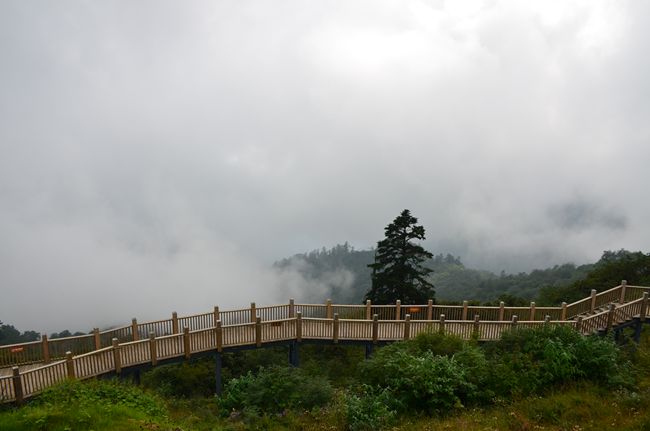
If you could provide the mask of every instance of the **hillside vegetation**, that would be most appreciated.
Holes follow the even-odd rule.
[[[534,300],[540,305],[559,305],[562,301],[571,302],[587,297],[591,289],[604,290],[616,286],[625,278],[631,284],[650,285],[650,254],[620,250],[616,251],[605,251],[598,262],[577,266],[571,263],[515,274],[495,274],[489,271],[467,268],[457,256],[438,254],[424,264],[435,271],[429,277],[435,288],[437,302],[444,303],[466,300],[485,303],[493,303],[503,300],[509,305],[521,305]],[[374,250],[356,250],[347,243],[329,249],[325,248],[278,261],[274,266],[277,271],[296,270],[306,279],[320,282],[326,289],[326,296],[338,303],[360,303],[370,287],[370,269],[366,266],[374,261]],[[323,302],[323,290],[316,292],[304,291],[302,301]],[[340,272],[350,273],[354,277],[335,277]]]

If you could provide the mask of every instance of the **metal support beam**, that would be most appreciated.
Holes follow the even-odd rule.
[[[291,366],[295,367],[299,367],[300,363],[299,350],[299,344],[296,342],[291,342],[289,345],[289,362]]]
[[[371,357],[374,349],[374,344],[372,343],[366,343],[365,346],[365,358],[368,359]]]
[[[223,391],[222,380],[222,354],[219,352],[215,352],[215,379],[216,383],[215,388],[215,392],[217,396],[221,395]]]
[[[637,319],[636,322],[634,336],[634,340],[637,344],[640,343],[640,339],[643,325],[643,321],[641,319]]]

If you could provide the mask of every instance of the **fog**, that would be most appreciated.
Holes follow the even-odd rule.
[[[595,261],[605,249],[647,250],[650,239],[647,163],[650,159],[650,97],[647,17],[650,7],[643,1],[330,1],[326,2],[158,1],[6,1],[0,4],[0,320],[27,329],[50,332],[66,328],[83,330],[141,320],[208,311],[215,305],[225,308],[317,297],[325,281],[303,280],[295,271],[273,272],[271,264],[282,257],[348,241],[358,249],[370,247],[383,237],[383,228],[407,207],[427,229],[426,247],[433,252],[458,254],[468,267],[518,272],[562,263]],[[352,282],[345,273],[334,276],[346,285]]]

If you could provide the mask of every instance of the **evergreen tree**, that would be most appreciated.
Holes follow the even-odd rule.
[[[373,303],[384,304],[393,303],[398,299],[405,304],[425,304],[428,299],[434,299],[434,287],[426,278],[433,270],[421,265],[426,260],[432,258],[432,254],[419,245],[412,242],[412,240],[425,240],[425,228],[417,225],[417,218],[411,216],[409,209],[405,209],[394,221],[385,228],[385,239],[379,241],[375,254],[375,262],[369,266],[372,270],[372,288],[365,294],[365,299],[370,299]]]

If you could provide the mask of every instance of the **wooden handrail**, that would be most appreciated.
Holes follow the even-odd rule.
[[[287,304],[256,307],[252,302],[251,307],[220,312],[217,306],[210,312],[179,317],[174,314],[174,318],[140,322],[135,319],[129,325],[97,331],[88,334],[52,339],[43,338],[39,341],[29,342],[0,346],[0,367],[41,362],[60,359],[69,350],[78,355],[112,346],[112,338],[118,338],[125,346],[130,341],[142,338],[149,343],[148,334],[155,332],[156,340],[164,340],[175,333],[173,326],[189,326],[190,331],[216,329],[216,321],[221,319],[223,329],[255,325],[255,320],[251,323],[252,312],[257,312],[263,323],[284,321],[294,318],[297,312],[301,312],[301,319],[308,321],[313,313],[326,318],[338,313],[341,323],[349,320],[364,321],[376,315],[379,322],[404,322],[405,315],[409,314],[412,322],[426,320],[438,323],[444,314],[443,322],[473,321],[475,315],[479,314],[481,323],[507,321],[515,314],[522,317],[524,321],[542,321],[548,314],[553,321],[575,318],[578,314],[592,309],[592,304],[597,307],[616,301],[620,306],[641,300],[636,299],[620,304],[623,294],[632,298],[639,296],[639,291],[650,292],[650,287],[622,284],[576,302],[558,307],[537,307],[532,303],[527,307],[485,306],[472,306],[466,301],[461,305],[433,305],[430,300],[427,304],[407,305],[399,303],[385,305],[371,304],[333,304],[329,301],[323,304],[304,304],[291,301]],[[583,318],[584,323],[590,324],[590,320],[601,313]],[[248,319],[240,320],[247,315]]]

